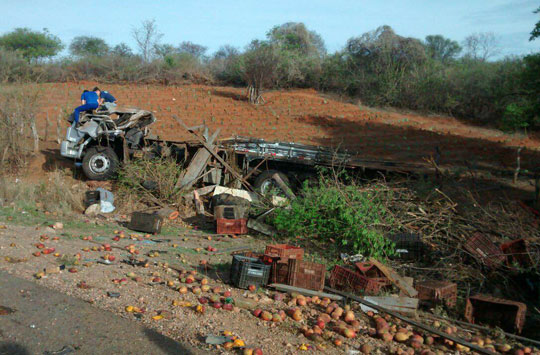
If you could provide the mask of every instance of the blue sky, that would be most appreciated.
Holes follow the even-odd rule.
[[[533,42],[528,42],[529,34],[540,15],[531,12],[540,6],[539,0],[339,0],[328,1],[320,0],[222,1],[212,0],[191,1],[159,0],[104,1],[30,0],[0,0],[0,33],[8,32],[17,27],[28,27],[39,30],[45,27],[58,36],[67,44],[76,36],[89,35],[101,37],[113,46],[122,41],[134,48],[131,29],[146,19],[155,19],[159,29],[164,35],[162,42],[176,44],[187,40],[207,46],[212,53],[223,44],[230,44],[242,48],[254,38],[264,38],[265,34],[272,26],[290,21],[303,22],[322,36],[330,53],[341,49],[348,38],[359,35],[383,25],[389,25],[400,35],[422,38],[430,34],[440,34],[460,42],[469,34],[476,32],[493,32],[499,37],[502,55],[513,54],[526,54],[540,50],[540,39]]]

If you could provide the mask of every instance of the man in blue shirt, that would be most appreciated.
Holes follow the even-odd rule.
[[[97,109],[99,105],[99,88],[95,88],[94,91],[86,91],[82,93],[81,97],[81,101],[82,105],[75,108],[73,115],[73,119],[76,124],[79,120],[80,116],[79,118],[81,112],[93,110]]]
[[[101,101],[101,103],[116,103],[116,101],[117,101],[115,97],[107,91],[100,91],[99,93]],[[99,91],[99,88],[95,87],[97,88],[94,88],[94,91]]]
[[[99,102],[102,106],[100,109],[111,112],[117,105],[116,106],[116,101],[117,101],[115,97],[107,91],[102,91],[97,87],[93,89],[96,91],[100,97]]]

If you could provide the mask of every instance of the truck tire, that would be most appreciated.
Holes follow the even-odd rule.
[[[84,173],[90,180],[99,180],[101,181],[110,179],[114,177],[120,164],[119,158],[118,157],[114,150],[109,147],[93,147],[88,150],[83,159],[82,166]]]
[[[274,187],[281,190],[274,181],[272,176],[276,173],[280,176],[285,184],[290,187],[290,183],[288,177],[283,173],[276,170],[267,170],[258,175],[254,182],[254,186],[260,193],[264,194],[268,192],[271,187]]]

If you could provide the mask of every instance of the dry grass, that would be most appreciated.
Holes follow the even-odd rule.
[[[0,176],[0,198],[4,205],[12,204],[21,207],[29,207],[33,206],[41,210],[57,213],[59,215],[67,215],[84,211],[83,198],[84,192],[86,188],[82,183],[74,179],[69,172],[62,170],[55,170],[47,175],[47,178],[39,183],[23,181],[18,178],[5,176]]]
[[[0,88],[0,163],[5,169],[6,165],[13,167],[19,167],[24,166],[28,157],[36,148],[35,146],[37,131],[35,127],[38,108],[40,90],[37,85],[9,85]]]

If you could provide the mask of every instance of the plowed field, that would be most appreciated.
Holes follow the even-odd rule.
[[[137,107],[153,111],[159,120],[151,129],[163,139],[180,140],[191,138],[171,117],[176,114],[189,125],[196,125],[204,122],[211,128],[221,127],[221,137],[243,136],[345,148],[356,151],[365,157],[410,162],[421,162],[424,158],[434,155],[437,146],[441,153],[440,164],[447,166],[467,166],[478,169],[504,168],[511,169],[515,167],[517,147],[524,146],[521,156],[522,168],[535,169],[540,159],[540,140],[505,134],[498,130],[475,127],[452,118],[435,116],[429,117],[368,109],[324,97],[314,90],[301,90],[268,92],[264,96],[266,103],[258,106],[251,105],[246,101],[242,89],[236,88],[193,85],[186,86],[128,85],[99,85],[104,89],[110,91],[119,101],[121,105]],[[55,139],[57,118],[62,109],[71,110],[78,104],[82,89],[90,89],[97,84],[92,82],[43,84],[43,105],[46,109],[39,115],[38,128],[42,136],[46,125],[45,120],[48,114],[49,123],[48,134],[49,140]],[[62,128],[66,127],[68,123],[62,122]]]

